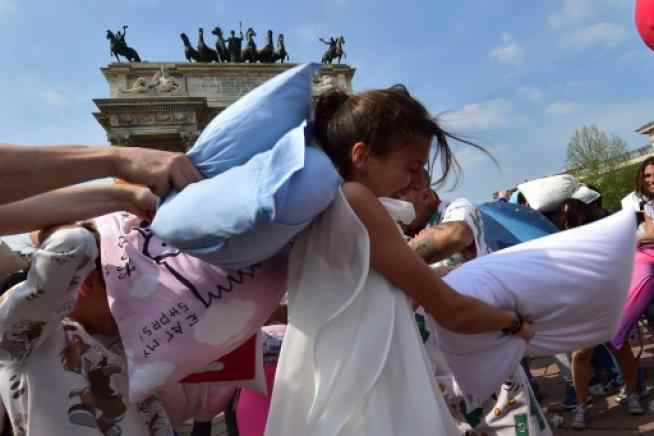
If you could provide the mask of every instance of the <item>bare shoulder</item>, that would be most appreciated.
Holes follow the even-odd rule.
[[[361,183],[355,182],[347,182],[342,185],[342,190],[345,198],[355,212],[359,215],[367,211],[376,209],[382,207],[380,202],[371,190]]]
[[[364,185],[360,183],[356,182],[345,182],[342,186],[342,190],[348,202],[353,202],[368,201],[371,199],[377,199],[374,195],[371,190]]]

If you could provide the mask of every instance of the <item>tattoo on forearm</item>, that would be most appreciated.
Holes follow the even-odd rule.
[[[417,254],[426,262],[429,263],[433,262],[433,259],[437,257],[439,253],[438,249],[433,242],[431,238],[425,238],[417,241],[412,244],[412,247]]]

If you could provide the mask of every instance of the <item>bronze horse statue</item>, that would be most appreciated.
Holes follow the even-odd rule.
[[[184,44],[184,48],[185,56],[188,62],[197,61],[195,62],[200,62],[200,57],[196,49],[192,46],[188,37],[185,33],[181,33],[180,36]]]
[[[247,61],[251,63],[256,63],[258,59],[258,53],[255,41],[254,40],[256,33],[253,28],[248,28],[246,33],[247,37],[247,44],[246,48],[242,51],[242,63]]]
[[[123,26],[123,33],[117,32],[118,36],[114,35],[114,34],[111,30],[107,30],[106,37],[110,42],[110,56],[114,56],[120,64],[121,61],[119,55],[127,58],[128,62],[141,62],[141,59],[136,50],[128,46],[127,45],[124,38],[127,26]]]
[[[259,61],[263,63],[271,63],[275,62],[274,55],[275,57],[275,52],[273,42],[273,32],[268,29],[266,37],[266,42],[263,48],[259,50],[258,57]]]
[[[332,36],[329,41],[319,38],[321,42],[329,46],[327,50],[324,54],[321,61],[324,64],[331,64],[334,59],[337,59],[337,63],[340,64],[342,57],[347,57],[343,47],[345,40],[343,36],[340,36],[335,39]]]
[[[216,43],[215,44],[216,48],[216,52],[218,56],[220,62],[229,62],[230,59],[226,44],[222,30],[220,27],[216,26],[211,33],[217,37]]]
[[[284,35],[280,33],[278,36],[277,46],[277,50],[273,54],[273,62],[275,62],[279,59],[282,64],[286,60],[290,59],[285,47],[284,39]]]
[[[199,28],[198,35],[198,41],[197,50],[199,62],[204,62],[209,63],[214,61],[219,63],[220,61],[217,52],[211,48],[206,45],[204,38],[203,28]]]

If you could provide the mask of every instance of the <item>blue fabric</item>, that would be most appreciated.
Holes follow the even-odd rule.
[[[331,203],[342,181],[330,160],[321,150],[307,145],[307,138],[311,138],[306,122],[288,132],[269,150],[258,154],[244,164],[233,167],[216,176],[188,186],[185,190],[168,198],[159,209],[152,224],[153,231],[164,241],[195,256],[225,268],[240,268],[260,262],[272,256],[281,250],[322,211]]]
[[[494,218],[480,210],[484,228],[484,233],[486,244],[491,252],[494,252],[517,244],[521,242],[518,238],[497,222]]]
[[[496,246],[500,249],[504,248],[554,233],[558,231],[557,227],[547,219],[544,215],[530,208],[511,203],[501,202],[489,202],[478,206],[484,219],[487,244],[492,247]]]
[[[320,68],[319,64],[311,63],[297,66],[278,75],[259,86],[228,107],[214,118],[204,130],[194,145],[187,153],[189,158],[203,175],[208,178],[215,176],[235,166],[242,165],[258,153],[271,149],[283,135],[306,119],[311,119],[312,77]]]

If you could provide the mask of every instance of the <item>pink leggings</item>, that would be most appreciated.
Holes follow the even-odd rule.
[[[629,334],[647,308],[654,297],[654,245],[647,245],[638,248],[635,255],[634,269],[631,284],[623,312],[622,318],[617,333],[612,341],[612,345],[619,350],[627,340]]]

